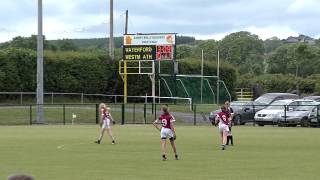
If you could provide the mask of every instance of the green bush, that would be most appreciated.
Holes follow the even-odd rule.
[[[118,62],[110,60],[105,51],[66,51],[62,52],[50,51],[45,51],[44,62],[44,88],[46,92],[75,92],[92,93],[115,94],[123,94],[123,82],[118,74]],[[36,91],[36,51],[24,49],[9,48],[0,50],[0,91],[11,91],[15,92],[26,91]],[[128,78],[128,93],[132,96],[144,96],[146,93],[151,96],[151,83],[148,76],[129,75]],[[201,74],[201,64],[199,60],[191,59],[184,59],[179,62],[179,74]],[[224,80],[229,90],[233,89],[235,85],[236,75],[236,70],[232,67],[226,64],[222,64],[220,70],[221,79]],[[212,76],[216,76],[216,63],[210,61],[204,63],[204,75]],[[162,73],[173,74],[173,63],[161,63]]]
[[[244,75],[240,76],[236,83],[237,87],[247,88],[251,88],[257,83],[261,84],[265,93],[272,92],[290,92],[296,90],[296,82],[298,82],[299,89],[299,93],[302,94],[311,94],[317,91],[316,86],[317,82],[319,82],[320,78],[316,80],[316,76],[311,76],[304,78],[300,78],[302,77],[296,78],[294,75],[290,74],[285,75],[281,74],[267,74],[258,76],[254,76],[249,74]]]

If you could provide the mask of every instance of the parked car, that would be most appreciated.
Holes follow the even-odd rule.
[[[243,124],[239,118],[237,118],[239,113],[241,113],[246,106],[250,104],[250,101],[234,101],[230,102],[230,107],[232,108],[235,115],[233,119],[233,124],[236,125]],[[220,110],[219,108],[218,110],[212,111],[209,116],[210,121],[214,121],[215,118],[217,113],[221,111]]]
[[[270,125],[276,125],[281,118],[281,113],[285,111],[287,111],[286,112],[295,110],[301,103],[306,102],[313,102],[312,100],[294,99],[288,99],[284,100],[279,100],[275,101],[272,103],[266,108],[257,112],[254,117],[255,121],[255,123],[259,125],[259,126]]]
[[[304,97],[304,99],[314,100],[315,101],[320,102],[320,96],[306,96],[308,97]]]
[[[232,101],[230,105],[234,109],[235,113],[235,115],[233,121],[235,125],[242,125],[246,123],[253,122],[254,120],[254,116],[256,112],[265,108],[274,101],[284,99],[300,99],[298,98],[300,97],[295,94],[287,93],[266,93],[258,98],[254,101]],[[215,115],[221,110],[217,110],[210,113],[209,118],[211,120],[215,118]]]
[[[316,102],[312,101],[313,102],[301,102],[301,105],[296,108],[293,110],[288,109],[290,110],[289,111],[285,113],[283,112],[285,111],[281,112],[280,121],[278,122],[278,126],[295,126],[300,125],[303,127],[309,127],[310,125],[310,118],[314,111],[315,112],[317,110],[317,106],[320,105],[320,102]]]
[[[243,107],[241,111],[239,111],[236,115],[236,120],[234,121],[238,121],[242,123],[240,124],[244,124],[249,122],[253,122],[254,120],[255,113],[265,108],[269,105],[275,101],[279,100],[290,99],[299,99],[299,96],[295,94],[287,93],[267,93],[256,99],[256,100],[249,103]]]
[[[310,121],[310,126],[313,127],[319,127],[320,125],[320,105],[319,105],[310,113],[309,117]]]

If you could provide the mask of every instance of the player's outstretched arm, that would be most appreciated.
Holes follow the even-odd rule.
[[[153,123],[153,124],[156,128],[157,129],[160,131],[161,131],[161,129],[158,125],[158,120],[155,120]]]

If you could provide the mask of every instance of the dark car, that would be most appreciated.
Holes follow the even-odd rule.
[[[312,100],[318,102],[320,102],[320,96],[306,96],[308,97],[304,97],[304,99]]]
[[[230,103],[231,107],[234,109],[234,113],[235,113],[233,121],[235,125],[243,125],[246,123],[255,121],[254,120],[254,116],[256,112],[265,108],[273,102],[277,100],[290,99],[299,99],[299,96],[295,94],[287,93],[266,93],[258,98],[254,101],[234,101]],[[210,120],[214,119],[216,114],[220,110],[216,110],[216,111],[211,112],[209,118]]]

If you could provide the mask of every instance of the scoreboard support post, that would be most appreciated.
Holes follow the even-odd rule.
[[[125,105],[127,102],[127,63],[128,62],[124,61],[124,72],[123,76],[124,88],[124,98],[123,101]]]
[[[155,99],[156,93],[156,87],[155,72],[155,63],[153,60],[152,70],[153,74],[149,75],[150,79],[152,83],[152,101],[154,105],[156,103]]]

